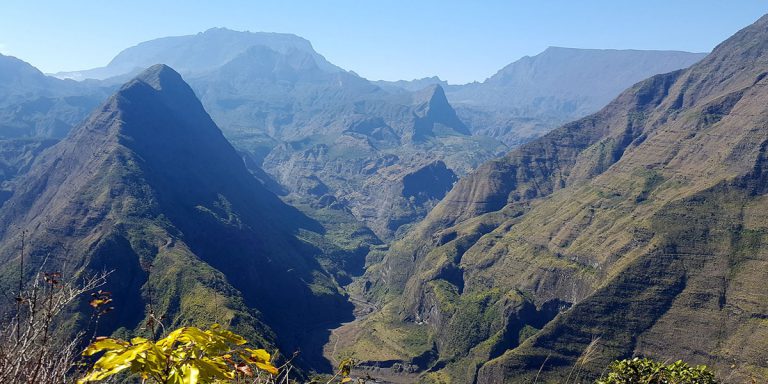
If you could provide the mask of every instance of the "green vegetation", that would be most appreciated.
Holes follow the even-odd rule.
[[[713,384],[718,383],[713,373],[704,365],[693,367],[679,360],[670,364],[666,364],[645,358],[634,358],[614,362],[610,367],[610,371],[605,379],[598,380],[596,384],[709,384]]]

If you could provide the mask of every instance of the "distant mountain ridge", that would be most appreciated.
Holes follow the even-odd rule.
[[[157,63],[163,63],[172,66],[187,75],[205,72],[222,66],[253,46],[262,46],[281,53],[297,50],[310,54],[317,65],[325,71],[337,72],[342,70],[329,63],[320,55],[314,51],[310,42],[293,34],[233,31],[225,28],[212,28],[196,35],[165,37],[144,42],[120,52],[107,66],[88,70],[56,73],[55,77],[79,80],[92,79],[103,80],[111,77],[134,73]]]
[[[94,107],[106,96],[106,90],[94,83],[83,83],[70,80],[66,81],[47,76],[31,65],[17,58],[0,54],[0,139],[25,138],[61,138]]]
[[[106,97],[111,88],[90,82],[81,83],[70,80],[65,81],[46,76],[30,64],[11,56],[0,55],[0,192],[0,202],[3,202],[8,187],[2,184],[26,170],[34,158],[44,149],[63,137]]]
[[[675,51],[617,49],[591,49],[550,47],[535,56],[526,56],[506,66],[484,81],[452,86],[436,77],[396,82],[379,81],[374,83],[388,90],[412,91],[416,88],[439,83],[445,88],[447,97],[462,119],[467,123],[474,134],[497,138],[509,145],[517,145],[541,135],[567,121],[585,116],[598,110],[628,87],[650,76],[688,67],[703,58],[707,54]]]
[[[449,88],[449,94],[454,103],[485,106],[527,108],[530,115],[534,117],[538,109],[560,110],[570,116],[577,115],[582,116],[593,112],[605,105],[629,86],[650,76],[688,67],[703,58],[707,54],[676,51],[593,49],[550,47],[541,53],[531,57],[527,56],[508,65],[483,82]]]

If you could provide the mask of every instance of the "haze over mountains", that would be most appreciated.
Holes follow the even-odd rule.
[[[412,81],[370,81],[330,63],[304,39],[290,34],[237,32],[218,27],[195,35],[155,39],[124,50],[105,67],[46,76],[20,59],[0,55],[0,284],[7,288],[18,282],[19,242],[26,238],[27,281],[43,263],[71,275],[115,269],[108,284],[119,304],[113,316],[104,319],[104,333],[128,334],[141,328],[148,300],[171,326],[220,322],[287,356],[301,348],[300,368],[328,372],[339,355],[351,353],[378,374],[405,374],[403,380],[464,383],[530,382],[538,374],[542,382],[562,382],[588,345],[598,339],[591,362],[582,366],[584,377],[595,378],[613,359],[637,355],[710,364],[739,378],[767,371],[768,224],[762,209],[767,191],[765,152],[768,141],[768,15],[723,43],[708,55],[684,52],[555,48],[515,61],[482,83],[450,85],[435,77]],[[74,332],[88,321],[85,301],[61,329]]]
[[[252,46],[260,46],[282,54],[292,51],[300,51],[310,54],[317,64],[325,70],[332,71],[341,71],[341,69],[329,63],[320,55],[314,51],[309,41],[291,34],[238,32],[222,28],[213,28],[195,35],[167,37],[144,42],[119,53],[107,66],[83,71],[60,72],[53,75],[58,78],[68,78],[78,80],[91,79],[104,80],[109,78],[138,72],[150,66],[161,62],[176,68],[184,74],[200,73],[215,69],[231,61]]]
[[[433,165],[447,168],[438,181],[441,186],[505,151],[508,144],[516,145],[539,135],[563,121],[595,110],[604,102],[637,79],[690,65],[702,55],[677,52],[566,50],[567,54],[547,52],[512,64],[484,83],[446,87],[425,84],[423,88],[410,91],[379,86],[331,64],[315,51],[307,40],[287,34],[238,32],[217,27],[195,35],[163,38],[145,42],[121,52],[106,67],[55,75],[64,78],[104,80],[86,82],[110,89],[153,63],[166,63],[182,72],[226,136],[253,167],[262,167],[282,184],[283,189],[311,205],[344,207],[384,240],[397,236],[410,224],[420,219],[448,190],[434,190],[418,199],[404,192],[403,178]],[[521,94],[511,107],[500,108],[498,100],[511,100],[509,93]],[[520,72],[542,73],[521,87]],[[83,110],[68,113],[70,119],[83,118]],[[50,120],[58,117],[57,110],[41,114]],[[9,114],[13,123],[27,117]],[[21,166],[9,166],[11,176]],[[28,158],[35,153],[22,146]],[[450,104],[463,105],[456,113]],[[561,110],[570,102],[574,107],[565,111]],[[45,133],[23,135],[48,137]],[[59,124],[59,132],[69,126]]]
[[[456,108],[459,115],[475,134],[493,137],[513,146],[523,143],[539,136],[558,125],[596,111],[605,105],[627,87],[652,75],[687,67],[704,57],[704,53],[660,51],[579,49],[572,48],[550,47],[540,54],[515,61],[484,81],[461,85],[449,85],[436,77],[404,82],[375,82],[385,87],[411,90],[431,84],[441,84],[446,90],[447,97]]]

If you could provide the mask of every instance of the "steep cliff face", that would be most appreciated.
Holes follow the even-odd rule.
[[[424,221],[393,245],[381,264],[370,270],[367,291],[395,308],[400,321],[421,323],[436,340],[437,362],[429,378],[446,375],[460,382],[529,382],[542,366],[541,381],[562,381],[587,346],[598,338],[591,362],[579,368],[586,377],[596,376],[611,359],[644,353],[661,359],[682,358],[728,370],[732,362],[737,362],[736,377],[768,369],[758,356],[765,351],[767,288],[758,282],[765,278],[767,234],[760,207],[765,194],[764,159],[768,133],[768,79],[768,16],[719,45],[709,56],[689,69],[652,77],[630,88],[598,113],[566,125],[485,165],[458,183]]]
[[[253,177],[179,74],[164,65],[154,66],[126,84],[67,137],[41,154],[24,176],[13,183],[13,193],[0,210],[0,252],[2,284],[9,288],[11,276],[17,276],[19,263],[17,246],[25,230],[27,243],[25,272],[30,280],[37,269],[60,270],[68,276],[103,270],[114,270],[106,288],[114,292],[115,313],[103,319],[100,331],[108,333],[120,328],[139,329],[145,316],[145,304],[151,299],[156,314],[166,316],[167,328],[192,323],[223,322],[263,343],[274,343],[276,331],[282,348],[292,352],[297,346],[296,334],[317,324],[340,320],[351,311],[330,274],[319,264],[320,251],[298,237],[303,233],[324,233],[319,224],[285,204]],[[70,319],[77,326],[83,327],[89,316],[85,306]]]
[[[264,165],[267,170],[277,176],[276,180],[297,196],[309,196],[311,201],[332,203],[340,209],[346,210],[368,226],[382,239],[390,239],[408,225],[421,219],[450,189],[458,176],[440,160],[436,160],[434,156],[424,155],[415,149],[395,152],[375,148],[367,141],[358,140],[346,135],[333,143],[313,145],[299,152],[287,144],[277,148],[267,158]]]
[[[346,196],[348,200],[359,199],[360,203],[350,202],[351,210],[357,216],[370,223],[370,227],[378,233],[395,234],[402,231],[408,224],[416,222],[426,214],[450,189],[457,178],[456,174],[451,170],[440,160],[428,162],[418,161],[413,164],[409,164],[405,167],[398,165],[391,166],[378,169],[375,176],[368,179],[363,185],[361,190],[353,192]]]

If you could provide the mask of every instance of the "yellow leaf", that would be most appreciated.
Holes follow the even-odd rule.
[[[116,350],[123,349],[128,346],[127,343],[123,342],[123,341],[111,338],[105,338],[96,341],[92,343],[81,353],[85,356],[90,356],[101,351],[108,350]]]
[[[352,380],[352,379],[348,377],[346,377],[342,379],[341,382],[341,383],[345,383],[353,381]]]
[[[175,330],[171,332],[164,338],[156,342],[156,345],[164,350],[168,349],[175,343],[177,338],[183,333],[186,327],[182,327]]]
[[[100,306],[109,302],[109,301],[102,299],[94,299],[89,302],[91,307],[96,308]]]
[[[251,359],[255,362],[269,363],[271,359],[271,356],[266,350],[262,349],[257,349],[257,350],[246,348],[246,352],[247,351],[252,354],[251,355]]]
[[[266,363],[256,362],[255,365],[260,369],[269,373],[273,375],[277,375],[278,373],[278,369],[272,365],[268,363]]]
[[[193,384],[235,379],[237,366],[232,359],[233,354],[247,362],[255,363],[258,369],[277,375],[279,370],[270,363],[271,355],[263,349],[232,348],[232,345],[244,345],[247,341],[240,336],[214,325],[211,329],[204,330],[194,327],[182,327],[171,332],[164,338],[156,342],[139,337],[133,338],[130,343],[118,339],[100,338],[86,348],[83,355],[90,356],[103,351],[103,355],[93,364],[91,370],[77,382],[81,384],[105,379],[128,368],[142,378],[165,377],[164,384]],[[239,371],[246,375],[254,372],[246,364]]]
[[[196,384],[198,381],[200,371],[197,367],[190,365],[186,365],[182,367],[183,375],[184,373],[183,380],[183,384]]]

